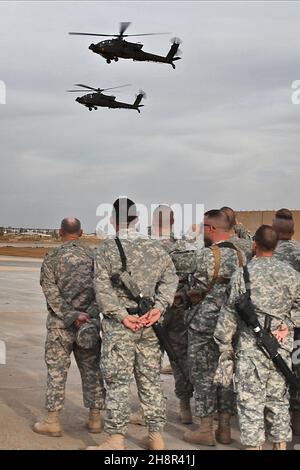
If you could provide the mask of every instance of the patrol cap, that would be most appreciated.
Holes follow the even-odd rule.
[[[115,220],[118,225],[123,223],[129,223],[134,220],[137,216],[137,211],[135,203],[130,199],[125,196],[120,196],[113,204],[113,214],[112,214]]]
[[[90,349],[96,346],[99,341],[99,335],[97,327],[92,323],[90,322],[86,322],[78,329],[76,337],[76,341],[77,345],[83,349]]]

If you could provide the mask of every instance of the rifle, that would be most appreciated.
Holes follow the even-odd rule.
[[[262,328],[259,321],[253,304],[251,300],[250,281],[249,272],[246,265],[243,268],[243,272],[246,289],[246,293],[242,294],[235,303],[235,308],[240,317],[252,330],[256,338],[256,342],[259,348],[274,364],[277,370],[282,373],[291,388],[298,390],[300,387],[300,382],[297,377],[288,366],[284,359],[282,357],[279,352],[280,344],[272,333],[270,328],[271,324],[271,319],[270,315],[266,315],[264,328]]]
[[[116,236],[115,241],[119,251],[122,264],[122,274],[113,274],[112,279],[113,283],[120,281],[129,296],[137,303],[137,307],[127,308],[128,314],[136,314],[140,317],[150,311],[154,307],[154,303],[149,297],[144,297],[140,289],[133,280],[130,274],[127,270],[127,259],[122,245],[120,239]],[[179,359],[171,346],[167,333],[157,321],[152,327],[158,339],[161,349],[166,351],[170,361],[175,363],[177,365],[187,382],[189,381],[189,377],[186,371],[182,366]]]

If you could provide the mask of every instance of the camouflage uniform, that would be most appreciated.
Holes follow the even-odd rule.
[[[235,233],[237,236],[239,238],[252,241],[252,236],[251,234],[242,223],[237,223],[233,228]]]
[[[190,370],[191,380],[194,386],[195,402],[195,415],[201,417],[209,416],[218,411],[222,413],[232,413],[233,409],[233,392],[231,387],[225,388],[220,386],[216,386],[213,382],[214,376],[218,365],[219,353],[218,348],[213,338],[213,336],[221,307],[225,299],[226,287],[233,273],[239,265],[238,255],[234,249],[225,247],[220,248],[221,259],[220,268],[218,276],[219,279],[223,278],[224,282],[220,283],[217,281],[201,303],[194,307],[192,320],[189,325],[188,338],[188,356],[190,363]],[[213,254],[211,248],[203,248],[196,256],[196,270],[194,274],[196,282],[196,286],[200,293],[205,294],[213,277],[215,263]],[[246,261],[244,255],[242,260]]]
[[[177,293],[180,300],[180,304],[174,304],[166,310],[164,317],[163,326],[166,330],[172,347],[180,362],[181,368],[188,371],[187,351],[188,347],[188,336],[185,323],[186,311],[188,307],[187,302],[187,296],[186,292],[189,288],[188,283],[188,277],[191,272],[192,260],[194,253],[190,242],[168,238],[166,239],[160,239],[160,243],[171,257],[176,269],[177,274],[179,278],[179,283]],[[178,399],[183,400],[189,400],[193,395],[193,386],[183,375],[178,365],[172,362],[171,364],[175,382],[175,393]]]
[[[252,237],[251,239],[238,237],[236,234],[228,239],[229,240],[227,241],[232,243],[240,250],[245,254],[247,262],[249,262],[252,258],[253,254],[252,249]]]
[[[146,424],[151,432],[161,431],[165,423],[165,403],[160,384],[160,367],[162,354],[158,340],[152,328],[144,328],[136,332],[132,331],[124,326],[122,321],[128,315],[127,308],[136,308],[137,304],[129,296],[121,285],[113,285],[111,278],[114,273],[121,273],[122,265],[119,252],[114,240],[108,239],[101,243],[97,251],[95,265],[95,287],[97,300],[101,306],[104,317],[102,324],[102,333],[103,345],[101,366],[107,389],[106,403],[107,415],[105,422],[105,431],[109,434],[120,434],[125,435],[129,418],[129,407],[130,385],[133,373],[137,384],[138,392],[144,413]],[[158,308],[162,314],[173,301],[177,286],[178,280],[172,260],[161,246],[155,241],[144,238],[133,230],[127,230],[119,234],[127,259],[127,265],[133,279],[146,297],[150,297],[154,302],[154,308]]]
[[[275,251],[274,256],[281,261],[289,263],[296,271],[300,272],[300,243],[294,240],[279,240]]]
[[[84,406],[88,408],[104,409],[104,389],[99,365],[100,357],[100,341],[93,349],[82,349],[75,343],[77,330],[73,323],[82,312],[89,314],[95,324],[99,324],[99,308],[95,299],[93,283],[93,252],[78,241],[69,241],[47,254],[42,265],[40,282],[46,298],[48,311],[47,324],[47,334],[45,348],[45,359],[48,371],[46,398],[46,410],[51,411],[57,411],[62,409],[65,395],[65,388],[68,370],[71,362],[70,356],[73,351],[81,376],[82,382]]]
[[[274,256],[281,261],[289,263],[296,271],[300,272],[300,243],[294,240],[279,240],[275,251]],[[290,399],[291,410],[300,411],[300,393],[292,389],[291,394],[291,401]],[[297,374],[300,378],[300,365],[293,365],[293,369]],[[300,336],[300,330],[297,328],[295,328],[295,340],[298,340]]]
[[[242,271],[240,268],[233,276],[230,284],[231,290],[229,298],[221,310],[215,333],[215,337],[221,352],[231,349],[233,336],[237,333],[235,382],[237,393],[237,402],[242,444],[248,447],[259,447],[265,440],[265,430],[271,442],[287,442],[291,440],[288,387],[284,378],[275,368],[271,360],[266,357],[257,346],[253,332],[239,319],[235,310],[235,302],[240,295],[245,292],[245,285]],[[264,325],[266,313],[272,317],[271,331],[275,331],[283,322],[289,326],[289,333],[281,348],[281,354],[290,366],[291,361],[290,356],[293,346],[293,326],[300,326],[300,275],[287,264],[279,261],[274,257],[256,257],[248,264],[251,286],[251,296],[260,324]]]

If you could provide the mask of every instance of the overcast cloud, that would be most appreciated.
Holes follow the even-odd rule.
[[[78,215],[87,230],[94,230],[97,222],[96,209],[101,202],[111,202],[120,194],[127,194],[141,203],[204,203],[207,209],[227,204],[237,209],[274,209],[285,206],[299,210],[299,174],[298,169],[300,106],[291,104],[292,82],[300,78],[299,42],[300,3],[294,2],[117,2],[0,2],[0,77],[7,85],[7,105],[0,104],[1,177],[0,184],[0,225],[56,227],[63,216]],[[97,42],[97,38],[69,36],[68,31],[118,33],[119,21],[132,21],[128,34],[171,31],[171,35],[136,38],[144,43],[144,50],[165,55],[169,49],[171,37],[177,36],[182,39],[182,60],[177,62],[175,71],[167,64],[143,63],[121,60],[108,66],[104,59],[88,50],[90,42]],[[140,88],[146,91],[147,99],[140,115],[134,111],[101,109],[91,112],[74,102],[76,95],[64,92],[78,82],[105,88],[128,83],[133,85],[115,93],[121,100],[132,102]]]

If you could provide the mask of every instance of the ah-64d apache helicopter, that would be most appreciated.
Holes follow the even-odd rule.
[[[68,90],[68,92],[87,92],[92,89],[95,93],[89,93],[83,96],[77,97],[75,101],[87,107],[91,112],[94,108],[96,111],[98,106],[102,107],[115,108],[136,109],[140,114],[140,107],[145,105],[140,104],[141,100],[146,96],[144,92],[140,91],[135,100],[133,104],[121,102],[114,99],[117,97],[103,94],[102,92],[108,90],[129,86],[130,85],[122,85],[118,87],[114,87],[103,89],[91,87],[83,84],[74,84],[85,89],[81,90],[80,89],[74,90]]]
[[[181,41],[177,38],[174,38],[170,49],[166,56],[162,56],[142,51],[143,44],[129,42],[124,39],[125,37],[134,36],[141,36],[161,34],[169,34],[167,33],[158,33],[136,34],[128,35],[124,33],[131,23],[129,22],[122,22],[120,25],[120,30],[119,34],[111,35],[106,34],[88,33],[70,32],[71,35],[104,36],[113,37],[113,39],[102,41],[96,44],[90,44],[89,49],[105,58],[108,64],[113,60],[117,62],[119,58],[128,59],[132,59],[135,61],[147,61],[171,64],[175,70],[175,64],[172,62],[179,60],[181,57],[175,57]]]

